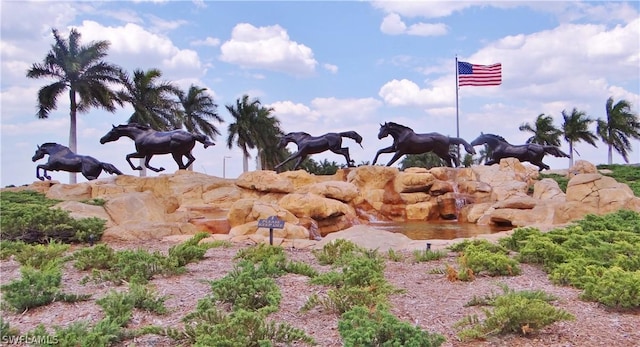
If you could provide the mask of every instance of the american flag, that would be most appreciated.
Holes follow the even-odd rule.
[[[491,86],[500,85],[502,80],[501,71],[501,63],[489,65],[479,65],[458,61],[458,86]]]

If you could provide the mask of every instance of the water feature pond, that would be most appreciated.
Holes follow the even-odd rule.
[[[504,227],[492,225],[479,225],[471,223],[460,223],[456,221],[417,221],[395,222],[388,222],[372,222],[368,225],[386,231],[401,233],[414,240],[421,240],[438,239],[449,240],[457,238],[468,238],[483,234],[490,234],[513,229],[513,227]]]

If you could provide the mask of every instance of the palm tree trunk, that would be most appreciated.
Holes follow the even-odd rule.
[[[73,87],[70,91],[70,117],[69,140],[69,147],[71,151],[77,154],[77,116],[77,109],[75,89],[74,91]],[[69,184],[77,184],[77,174],[74,172],[69,172]]]
[[[261,152],[258,148],[258,151],[256,157],[256,170],[262,170],[262,157]]]
[[[142,170],[139,171],[139,177],[146,177],[147,175],[147,169],[144,162],[145,160],[145,158],[141,158],[140,160],[139,158],[140,167],[141,165]]]
[[[608,146],[608,164],[611,165],[612,163],[612,157],[613,149],[612,149],[613,147],[610,143]]]
[[[569,156],[569,168],[571,168],[574,164],[574,157],[573,142],[569,142],[570,155]]]
[[[249,159],[248,155],[244,154],[246,155],[243,155],[243,172],[248,172],[248,159]]]

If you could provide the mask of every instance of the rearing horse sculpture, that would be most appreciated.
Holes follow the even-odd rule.
[[[125,125],[112,126],[112,129],[104,136],[100,140],[101,144],[118,140],[122,136],[130,137],[135,143],[136,152],[132,153],[126,155],[126,159],[133,170],[142,170],[142,167],[136,166],[131,162],[131,158],[145,158],[145,167],[155,172],[165,171],[164,167],[156,168],[152,167],[149,163],[154,154],[167,154],[171,153],[179,168],[185,170],[196,160],[191,153],[196,141],[203,143],[205,148],[216,144],[207,140],[207,137],[201,134],[193,134],[183,130],[176,130],[163,132],[154,130],[147,126],[134,123],[124,124]],[[182,156],[188,159],[187,163],[183,164]]]
[[[555,146],[543,145],[532,143],[521,145],[513,145],[507,142],[502,136],[491,134],[485,134],[481,133],[479,137],[472,141],[471,145],[476,146],[486,144],[491,150],[491,160],[486,161],[485,165],[491,165],[500,162],[501,158],[513,157],[521,161],[527,161],[539,167],[539,171],[546,169],[550,169],[550,167],[541,161],[546,154],[550,154],[556,157],[570,157],[565,153]]]
[[[433,152],[444,161],[447,166],[452,167],[454,162],[459,167],[459,159],[450,153],[450,146],[462,144],[467,152],[471,154],[475,154],[473,147],[462,138],[450,137],[434,132],[431,133],[417,134],[410,128],[393,122],[386,122],[380,125],[378,138],[381,139],[390,135],[394,138],[393,145],[379,150],[373,160],[372,165],[375,165],[379,155],[383,153],[395,153],[391,160],[386,165],[390,166],[395,162],[403,155],[408,154],[420,154],[428,152]]]
[[[298,147],[298,151],[277,165],[274,169],[278,170],[281,166],[294,159],[297,159],[293,169],[298,169],[303,160],[309,155],[323,152],[329,150],[333,152],[344,156],[348,166],[355,166],[349,155],[349,149],[346,147],[342,147],[342,137],[347,137],[353,139],[361,146],[362,137],[354,131],[346,131],[338,133],[328,133],[321,136],[315,137],[305,132],[292,132],[281,137],[278,147],[280,149],[284,148],[289,142],[294,142]]]
[[[67,147],[56,143],[48,142],[36,147],[38,148],[32,158],[33,162],[43,158],[45,155],[49,155],[47,163],[38,165],[36,169],[36,177],[41,180],[51,180],[51,176],[47,175],[47,170],[54,171],[81,172],[87,180],[93,180],[97,179],[103,170],[111,174],[123,175],[116,167],[111,164],[100,161],[90,156],[76,154]],[[41,168],[43,171],[43,176],[40,175]]]

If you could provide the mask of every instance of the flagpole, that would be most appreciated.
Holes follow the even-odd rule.
[[[460,138],[459,127],[459,98],[458,94],[459,88],[459,77],[458,75],[459,71],[457,55],[455,57],[455,68],[456,74],[455,72],[456,82],[455,88],[456,96],[456,137]],[[458,159],[460,162],[460,145],[457,145],[457,153]]]

